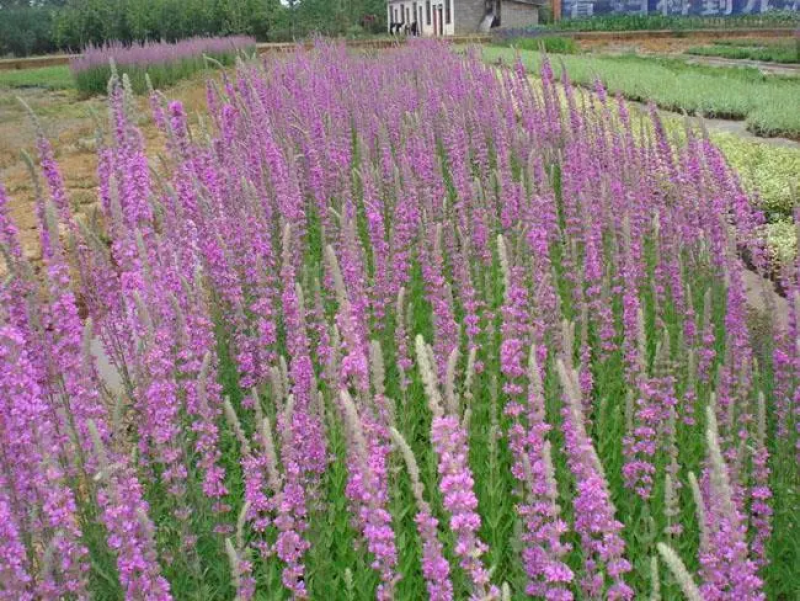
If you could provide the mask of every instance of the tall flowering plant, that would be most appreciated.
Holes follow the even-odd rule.
[[[684,594],[691,599],[788,599],[797,580],[796,519],[798,264],[777,275],[791,300],[787,324],[771,323],[768,345],[752,326],[745,269],[766,270],[758,214],[714,145],[690,127],[674,142],[653,110],[640,115],[600,87],[580,92],[544,62],[540,83],[531,84],[520,64],[497,72],[472,51],[464,57],[431,40],[378,55],[350,54],[342,47],[321,40],[280,60],[243,61],[206,85],[207,108],[200,119],[155,90],[147,101],[159,138],[159,160],[137,124],[144,117],[121,58],[108,90],[109,125],[98,144],[98,219],[75,213],[46,131],[39,126],[36,160],[29,156],[42,261],[27,261],[6,190],[0,192],[0,599],[366,599],[629,599]]]

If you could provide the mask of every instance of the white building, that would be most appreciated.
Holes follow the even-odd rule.
[[[391,33],[393,24],[395,29],[399,26],[402,33],[406,26],[410,27],[416,22],[419,35],[430,36],[455,35],[455,21],[453,11],[453,0],[388,0],[387,27]]]
[[[409,34],[415,25],[419,35],[428,36],[450,36],[489,31],[493,27],[524,27],[538,24],[539,7],[548,0],[387,0],[387,30],[393,33],[405,33],[407,25]]]

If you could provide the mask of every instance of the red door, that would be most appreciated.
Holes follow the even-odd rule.
[[[438,16],[438,12],[434,7],[433,14],[433,27],[434,35],[439,35]]]
[[[443,16],[443,6],[439,4],[438,11],[438,19],[439,29],[438,31],[440,36],[444,35],[443,27],[444,23]]]

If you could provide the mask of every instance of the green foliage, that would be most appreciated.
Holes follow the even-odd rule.
[[[790,219],[785,219],[765,225],[767,244],[773,258],[780,264],[788,264],[796,257],[798,238],[798,228],[796,223]]]
[[[536,38],[513,38],[503,43],[504,46],[508,46],[524,50],[539,50],[543,47],[546,52],[554,54],[576,54],[580,52],[577,43],[572,38],[547,36]]]
[[[565,57],[553,64],[554,72],[559,76],[562,64],[567,68],[571,80],[580,85],[592,85],[598,77],[612,94],[620,93],[632,100],[653,102],[665,109],[722,118],[747,119],[749,128],[761,134],[775,136],[800,137],[800,79],[766,77],[754,69],[730,69],[689,65],[681,61],[657,60],[633,56],[613,57],[597,57],[583,55]],[[490,61],[513,62],[518,54],[529,72],[538,73],[542,58],[538,52],[494,47],[484,48],[484,57]]]
[[[784,89],[783,93],[761,99],[754,108],[747,116],[748,128],[756,134],[764,136],[785,136],[800,140],[800,84],[796,90]]]
[[[800,37],[796,40],[783,40],[775,42],[770,42],[723,40],[708,46],[693,47],[686,51],[687,54],[719,57],[733,59],[742,59],[783,63],[800,63]]]
[[[359,36],[384,31],[385,3],[381,0],[306,0],[285,5],[279,0],[127,0],[123,4],[110,3],[106,0],[69,0],[65,7],[57,13],[53,34],[55,43],[62,48],[80,48],[89,44],[98,45],[111,40],[125,42],[163,39],[169,41],[200,35],[221,36],[239,34],[251,35],[262,41],[286,41],[314,34]],[[363,21],[369,15],[376,16],[373,20]]]
[[[247,34],[266,39],[281,7],[278,0],[130,0],[120,5],[101,0],[71,0],[58,14],[55,21],[54,37],[58,46],[64,48],[81,48],[90,44],[98,45],[110,41],[128,42],[150,40],[163,40],[172,41],[198,35],[222,36],[236,34]]]
[[[53,9],[45,6],[29,7],[24,6],[16,8],[0,8],[0,57],[8,55],[15,56],[26,56],[53,52],[56,48],[52,34]]]
[[[158,40],[174,41],[195,36],[251,35],[262,41],[290,41],[318,34],[354,38],[385,33],[385,0],[294,0],[285,4],[278,0],[126,0],[122,3],[104,0],[46,0],[32,4],[15,1],[0,3],[0,55],[25,56],[63,51],[77,51],[88,45],[100,45],[113,41],[125,43]]]
[[[279,13],[270,40],[277,41],[291,41],[295,39],[308,37],[315,34],[333,36],[362,37],[366,35],[385,33],[385,23],[386,5],[385,0],[294,0],[287,2],[290,6]]]
[[[35,87],[51,89],[70,89],[76,87],[69,69],[67,66],[53,66],[35,69],[15,70],[10,70],[0,71],[0,88],[16,88]]]

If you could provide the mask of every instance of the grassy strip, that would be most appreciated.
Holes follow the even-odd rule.
[[[756,106],[747,116],[748,130],[765,137],[787,137],[800,140],[800,84],[796,90],[785,90],[786,93],[760,98]]]
[[[794,79],[767,78],[754,69],[726,69],[688,65],[679,61],[650,59],[638,57],[604,57],[563,55],[553,65],[556,76],[560,76],[561,66],[565,66],[572,81],[581,85],[590,85],[599,78],[611,93],[619,93],[630,99],[638,101],[652,101],[664,109],[722,118],[747,119],[749,128],[762,135],[800,138],[800,80]],[[518,53],[526,68],[533,73],[538,73],[542,60],[539,52],[499,47],[485,47],[484,58],[492,62],[514,62]]]
[[[739,43],[727,40],[722,43],[717,43],[707,46],[694,47],[687,50],[686,54],[727,58],[752,60],[790,64],[800,63],[800,37],[797,41],[793,40],[777,42],[765,42],[743,41]]]
[[[179,81],[185,79],[206,68],[207,64],[203,56],[197,56],[178,61],[141,66],[137,65],[117,65],[117,69],[120,75],[126,74],[130,80],[134,92],[140,94],[147,91],[146,74],[150,77],[153,86],[157,89],[162,89],[173,85]],[[103,65],[74,73],[75,82],[79,91],[86,95],[101,94],[105,93],[111,73],[109,65]],[[225,66],[234,65],[236,58],[236,52],[213,54],[211,58]]]
[[[9,70],[0,71],[0,88],[25,88],[32,87],[52,89],[70,89],[76,87],[69,69],[66,65],[39,68],[35,69]]]

